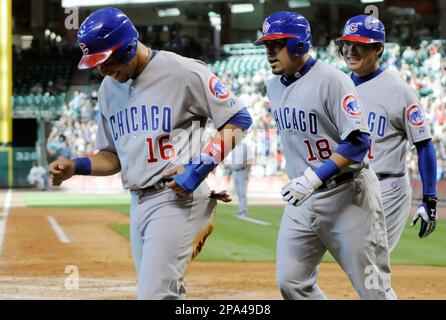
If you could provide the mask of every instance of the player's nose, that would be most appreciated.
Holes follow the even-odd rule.
[[[266,49],[268,57],[269,56],[274,56],[275,54],[275,50],[274,46],[270,45],[266,45]]]
[[[358,53],[358,45],[356,43],[352,43],[348,48],[350,52],[357,53]]]

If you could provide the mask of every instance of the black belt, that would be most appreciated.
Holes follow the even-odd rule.
[[[380,181],[390,177],[401,177],[405,175],[404,173],[400,174],[396,174],[380,173],[376,173],[377,176]]]
[[[148,192],[152,192],[158,190],[160,190],[160,188],[156,188],[155,186],[150,186],[145,188],[139,189],[135,189],[130,191],[140,192],[144,192],[142,193]]]
[[[335,178],[323,183],[317,190],[323,190],[329,188],[327,187],[332,187],[337,186],[343,183],[350,181],[354,179],[354,173],[352,172],[348,172],[335,177]]]
[[[131,189],[132,192],[141,193],[153,192],[156,191],[161,190],[165,188],[165,183],[168,182],[172,181],[172,178],[162,178],[162,179],[155,183],[155,185],[154,185],[139,189]]]

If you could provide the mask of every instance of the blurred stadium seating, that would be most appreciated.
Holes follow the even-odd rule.
[[[48,111],[56,117],[60,115],[63,106],[66,102],[67,90],[71,73],[71,66],[62,62],[34,61],[33,63],[23,64],[15,64],[13,68],[13,109],[15,113],[20,113],[24,114],[33,113],[40,111]]]

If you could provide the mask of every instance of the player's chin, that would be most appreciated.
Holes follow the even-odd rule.
[[[348,69],[352,71],[356,71],[360,69],[361,67],[361,63],[359,62],[351,62],[347,61],[346,64]]]
[[[272,73],[275,75],[282,75],[283,73],[283,68],[276,67],[272,67]]]
[[[123,83],[127,82],[129,78],[125,76],[126,77],[122,77],[117,80],[118,82]]]
[[[122,73],[121,72],[117,72],[117,73],[113,75],[113,79],[117,81],[117,82],[124,83],[128,80],[128,77]]]

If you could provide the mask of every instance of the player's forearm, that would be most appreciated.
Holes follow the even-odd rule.
[[[244,130],[241,128],[235,125],[231,124],[226,124],[221,130],[216,133],[216,135],[223,143],[224,149],[223,147],[221,162],[228,155],[243,138],[243,134]]]
[[[103,176],[112,175],[118,173],[121,169],[120,162],[117,154],[109,151],[99,151],[99,152],[89,157],[91,161],[91,175],[96,176]]]
[[[223,127],[218,130],[217,135],[217,140],[219,139],[223,142],[222,145],[223,146],[222,151],[221,158],[217,161],[221,162],[234,148],[243,138],[243,132],[251,126],[253,122],[252,118],[248,111],[246,107],[238,112],[229,119]]]
[[[351,160],[335,152],[334,152],[332,156],[330,158],[336,165],[340,170],[342,170],[346,168],[350,165],[354,163],[355,162]]]
[[[322,183],[326,181],[337,174],[343,169],[347,167],[355,161],[353,161],[335,152],[334,152],[330,159],[320,166],[314,170],[314,172]]]

